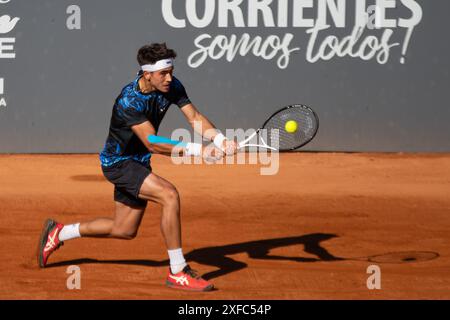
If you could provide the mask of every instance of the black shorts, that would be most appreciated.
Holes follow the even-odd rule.
[[[125,160],[108,167],[101,166],[106,179],[115,185],[114,194],[114,200],[133,207],[145,208],[148,201],[138,198],[140,189],[145,179],[151,174],[152,170],[150,165],[146,166],[143,164],[134,160]]]

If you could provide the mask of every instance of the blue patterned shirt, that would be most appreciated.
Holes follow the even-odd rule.
[[[100,156],[101,165],[107,167],[122,161],[129,159],[133,159],[148,166],[150,160],[151,154],[139,138],[134,133],[130,127],[148,121],[152,124],[157,132],[160,125],[170,105],[175,104],[180,108],[191,103],[183,85],[177,78],[173,77],[169,92],[165,93],[158,91],[151,92],[147,94],[140,93],[138,82],[143,73],[141,71],[134,81],[125,86],[115,101],[112,112],[108,137]]]

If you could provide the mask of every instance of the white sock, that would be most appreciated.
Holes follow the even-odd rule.
[[[183,270],[183,269],[187,264],[183,255],[181,247],[180,249],[168,250],[168,252],[170,260],[170,266],[172,274],[174,274],[178,273]]]
[[[81,236],[79,230],[80,223],[76,223],[76,224],[67,225],[63,227],[63,228],[60,232],[58,237],[60,241],[64,241],[82,237]]]

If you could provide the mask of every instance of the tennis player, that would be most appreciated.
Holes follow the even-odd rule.
[[[99,237],[123,239],[135,239],[148,201],[156,202],[162,206],[161,230],[167,247],[170,265],[166,283],[169,287],[197,291],[211,291],[214,285],[203,279],[186,263],[182,250],[179,193],[173,184],[153,172],[150,163],[152,154],[188,156],[199,156],[219,159],[224,154],[233,154],[238,151],[236,142],[225,138],[204,115],[200,113],[190,100],[182,83],[173,75],[176,53],[164,44],[156,43],[139,48],[137,59],[141,69],[134,81],[123,88],[113,107],[108,137],[100,156],[102,170],[106,178],[114,184],[115,218],[98,218],[91,221],[65,225],[50,219],[45,222],[39,245],[38,261],[40,267],[45,267],[51,254],[61,246],[64,241],[82,237]],[[194,122],[200,122],[203,137],[213,142],[216,148],[203,148],[202,144],[191,143],[180,145],[165,143],[150,143],[148,137],[157,135],[158,129],[168,109],[171,104],[177,105],[195,130]]]

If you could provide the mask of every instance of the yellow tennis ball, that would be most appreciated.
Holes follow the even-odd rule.
[[[293,133],[297,131],[298,126],[297,122],[293,120],[290,120],[285,123],[285,130],[289,133]]]

